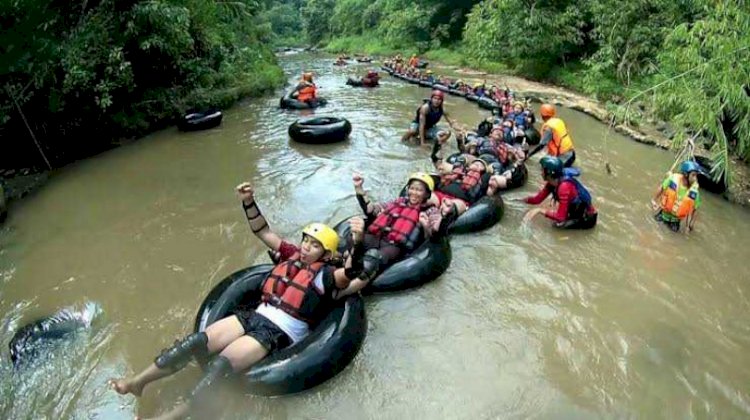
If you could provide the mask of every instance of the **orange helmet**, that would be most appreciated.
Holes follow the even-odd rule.
[[[307,72],[303,73],[303,80],[308,82],[312,82],[313,78],[313,74],[310,72]]]
[[[540,112],[542,117],[546,117],[550,118],[555,116],[556,111],[554,106],[550,104],[546,104],[541,105]]]

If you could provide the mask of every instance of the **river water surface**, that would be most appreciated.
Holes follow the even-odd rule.
[[[506,215],[499,225],[480,233],[452,238],[453,264],[441,278],[423,287],[392,295],[367,297],[369,328],[364,347],[351,365],[334,379],[303,394],[272,399],[249,396],[229,386],[220,396],[223,409],[216,419],[284,418],[750,418],[750,223],[748,211],[705,193],[696,231],[686,238],[654,223],[648,202],[674,155],[612,134],[604,144],[605,126],[586,115],[563,109],[560,113],[573,133],[584,183],[590,187],[599,211],[599,226],[588,232],[554,231],[542,217],[525,227],[520,224],[526,205],[506,200]],[[0,418],[129,418],[160,413],[191,389],[201,374],[195,366],[147,388],[141,400],[117,395],[105,386],[107,378],[131,374],[150,364],[161,349],[191,331],[197,309],[209,290],[225,276],[250,264],[268,261],[262,245],[250,232],[233,188],[244,179],[256,185],[256,198],[273,228],[293,241],[309,221],[335,222],[358,210],[351,183],[351,172],[361,170],[374,197],[385,199],[396,194],[411,171],[430,168],[429,149],[401,144],[399,137],[429,91],[386,76],[379,89],[367,90],[344,86],[345,78],[367,67],[332,68],[330,58],[298,54],[280,59],[292,83],[303,69],[314,69],[329,105],[313,113],[349,118],[354,128],[348,143],[325,146],[296,145],[287,138],[287,126],[305,112],[278,110],[280,91],[274,96],[246,101],[226,111],[220,128],[191,134],[167,130],[60,170],[43,189],[14,206],[0,234],[0,340],[5,346],[19,326],[66,306],[96,302],[103,311],[91,330],[59,349],[35,368],[14,372],[5,353],[0,359]],[[487,112],[460,98],[448,96],[445,108],[459,121],[474,126]],[[525,187],[506,195],[519,198],[541,187],[538,161],[529,164],[530,179]],[[609,160],[615,175],[603,170]]]

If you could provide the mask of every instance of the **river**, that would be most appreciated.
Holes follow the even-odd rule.
[[[453,264],[441,278],[420,288],[390,295],[367,297],[369,328],[365,344],[353,363],[335,378],[306,393],[274,399],[249,396],[231,387],[221,394],[221,419],[268,418],[745,418],[750,416],[750,268],[742,263],[750,248],[749,212],[706,192],[695,232],[685,237],[653,222],[648,201],[674,158],[671,153],[640,144],[613,133],[603,142],[606,126],[583,114],[559,108],[574,137],[584,183],[591,189],[600,220],[594,231],[554,231],[542,217],[525,227],[520,223],[527,205],[506,200],[506,217],[491,230],[452,238]],[[226,111],[219,129],[185,134],[173,128],[59,170],[41,190],[14,205],[0,233],[0,337],[5,345],[19,326],[66,306],[95,302],[103,309],[92,330],[54,352],[55,356],[34,369],[14,373],[5,353],[0,360],[0,418],[132,418],[133,414],[154,415],[171,407],[177,397],[190,391],[201,373],[194,367],[148,387],[140,401],[117,395],[105,386],[107,378],[131,374],[149,364],[162,348],[191,331],[196,310],[212,286],[231,273],[250,264],[268,261],[262,245],[250,232],[233,188],[245,179],[256,185],[256,198],[273,228],[294,241],[308,221],[336,222],[358,210],[351,183],[352,171],[361,171],[374,198],[391,198],[415,169],[430,169],[429,150],[398,141],[428,90],[385,76],[380,88],[369,90],[344,86],[345,77],[367,69],[362,65],[334,69],[331,58],[301,54],[279,58],[292,83],[303,69],[315,70],[321,91],[331,102],[313,113],[349,118],[354,128],[349,142],[324,146],[299,145],[287,139],[287,126],[306,112],[278,110],[279,91],[273,96],[245,101]],[[445,109],[458,121],[474,126],[487,112],[461,98],[447,96]],[[518,198],[536,191],[542,184],[537,160],[529,164],[529,183],[506,196]],[[604,163],[609,161],[615,174],[605,172]]]

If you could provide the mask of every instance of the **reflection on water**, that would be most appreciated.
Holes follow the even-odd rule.
[[[747,417],[750,413],[749,298],[750,269],[742,263],[750,246],[748,212],[707,194],[696,231],[688,237],[674,234],[653,222],[647,202],[673,156],[613,134],[603,143],[604,125],[584,115],[560,109],[573,134],[585,184],[592,190],[600,214],[597,229],[583,232],[554,231],[542,217],[523,227],[524,204],[508,201],[504,221],[488,231],[453,238],[454,263],[438,281],[408,292],[368,298],[369,333],[361,353],[344,373],[310,392],[274,399],[251,397],[232,387],[222,392],[220,418],[397,418],[418,417],[451,418]],[[385,76],[379,89],[361,89],[345,86],[345,78],[368,67],[333,68],[330,60],[300,53],[281,59],[293,83],[304,68],[313,70],[329,106],[310,112],[278,110],[280,91],[272,97],[250,100],[227,111],[221,128],[189,134],[170,129],[60,171],[45,188],[15,207],[0,234],[0,336],[6,344],[19,326],[62,307],[90,300],[102,302],[104,324],[61,348],[49,362],[22,374],[12,372],[7,356],[0,360],[0,418],[116,418],[156,414],[191,389],[200,374],[194,367],[147,388],[141,401],[115,395],[103,386],[108,377],[130,374],[151,362],[160,349],[191,330],[195,313],[204,296],[223,277],[249,264],[266,261],[264,249],[250,233],[232,188],[244,179],[255,183],[259,203],[274,229],[294,241],[304,225],[313,220],[333,223],[358,211],[349,176],[356,170],[366,175],[366,187],[376,199],[387,199],[398,191],[411,171],[430,168],[428,149],[401,144],[400,137],[429,91]],[[347,143],[317,147],[289,142],[288,125],[306,113],[349,118],[355,130]],[[458,121],[473,125],[488,113],[463,99],[448,96],[445,107]],[[541,187],[538,163],[532,162],[528,186],[507,195],[519,198]],[[604,161],[611,163],[615,176],[606,174]]]

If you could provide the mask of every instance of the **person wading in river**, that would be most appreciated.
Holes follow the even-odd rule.
[[[553,221],[555,227],[569,229],[586,229],[593,228],[597,222],[597,211],[593,205],[590,193],[576,178],[581,174],[577,168],[564,168],[561,160],[557,157],[545,156],[540,161],[542,172],[542,176],[546,183],[540,191],[534,196],[522,200],[528,204],[540,204],[551,194],[557,203],[557,210],[546,210],[538,208],[529,210],[523,219],[526,224],[536,216],[542,214]]]
[[[696,162],[689,160],[682,163],[678,173],[670,173],[662,183],[651,202],[653,210],[657,211],[655,219],[669,226],[673,231],[678,232],[682,226],[686,233],[693,230],[696,218],[696,212],[701,202],[697,177],[700,171],[700,167]]]
[[[569,131],[562,119],[555,117],[556,113],[555,107],[550,104],[543,104],[540,109],[540,113],[544,123],[542,129],[542,136],[541,143],[529,152],[527,159],[534,155],[546,146],[548,156],[557,157],[563,162],[564,167],[571,167],[576,158],[573,141]]]
[[[450,137],[450,133],[442,129],[437,125],[440,120],[443,116],[451,127],[453,123],[444,111],[443,107],[444,93],[438,90],[433,90],[429,101],[427,101],[417,109],[415,118],[407,131],[402,137],[402,141],[406,142],[414,137],[418,137],[421,145],[425,145],[427,139],[436,140],[442,143]]]
[[[274,267],[264,282],[262,303],[253,311],[242,311],[211,324],[205,331],[191,334],[166,349],[142,372],[131,378],[110,381],[110,386],[118,393],[140,396],[145,386],[154,381],[171,375],[182,369],[193,356],[204,357],[215,355],[207,366],[205,374],[190,395],[189,402],[180,405],[160,418],[166,419],[183,418],[188,414],[195,399],[203,396],[212,383],[232,373],[244,371],[271,353],[284,348],[303,339],[308,335],[311,324],[323,318],[330,309],[335,293],[346,288],[352,280],[361,274],[364,251],[363,241],[364,222],[360,217],[350,220],[352,245],[344,268],[337,268],[329,263],[337,250],[339,237],[333,229],[321,223],[313,223],[304,228],[300,245],[296,246],[284,240],[271,230],[255,201],[253,189],[249,183],[242,183],[237,188],[250,228],[259,239],[280,256],[281,262]]]

